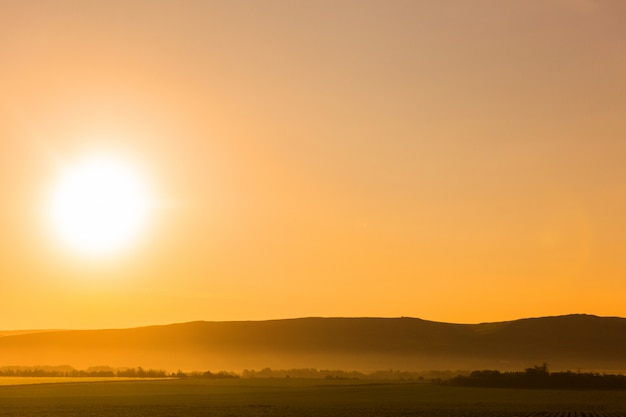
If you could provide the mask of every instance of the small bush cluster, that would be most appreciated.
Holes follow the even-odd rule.
[[[447,384],[454,385],[484,387],[536,388],[553,388],[590,389],[626,389],[626,376],[619,374],[603,374],[587,372],[549,372],[547,364],[530,368],[522,372],[501,372],[497,370],[476,370],[466,376],[460,375],[445,382]]]

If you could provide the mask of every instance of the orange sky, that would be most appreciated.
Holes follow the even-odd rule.
[[[626,121],[626,4],[619,1],[568,0],[526,1],[154,1],[7,0],[0,5],[0,329],[121,327],[198,320],[251,320],[307,316],[406,316],[465,323],[578,312],[626,316]],[[94,149],[116,153],[133,162],[149,181],[161,204],[129,251],[94,259],[65,249],[48,233],[46,197],[57,168]]]

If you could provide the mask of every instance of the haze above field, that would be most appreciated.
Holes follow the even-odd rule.
[[[0,2],[0,329],[117,328],[198,320],[260,320],[293,317],[417,317],[463,324],[580,312],[626,317],[626,215],[626,24],[626,2],[581,0],[512,1],[244,0],[226,1],[196,0],[27,0]],[[52,338],[52,333],[19,337]]]
[[[0,337],[0,366],[23,365],[56,365],[65,364],[80,368],[103,365],[118,367],[128,366],[170,370],[223,370],[240,371],[246,368],[259,370],[268,367],[276,369],[303,368],[361,370],[366,371],[392,369],[415,371],[489,369],[520,370],[545,362],[554,370],[570,370],[621,371],[626,369],[623,347],[626,342],[626,319],[577,315],[472,325],[440,323],[410,318],[307,318],[287,320],[232,322],[199,322],[114,330],[84,330],[37,333]]]

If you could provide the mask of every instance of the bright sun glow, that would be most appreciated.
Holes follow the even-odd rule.
[[[58,237],[69,247],[80,252],[90,254],[106,254],[118,251],[126,247],[135,239],[145,223],[150,203],[145,184],[132,167],[120,160],[100,155],[87,158],[63,171],[52,193],[51,212],[53,228]]]

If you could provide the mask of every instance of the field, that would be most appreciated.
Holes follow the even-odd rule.
[[[0,386],[0,416],[144,416],[148,417],[195,416],[257,416],[274,417],[285,416],[426,417],[500,416],[507,417],[605,417],[626,416],[626,391],[573,391],[497,389],[453,387],[397,381],[391,382],[279,379],[239,379],[235,380],[189,380],[74,382],[58,384]]]

